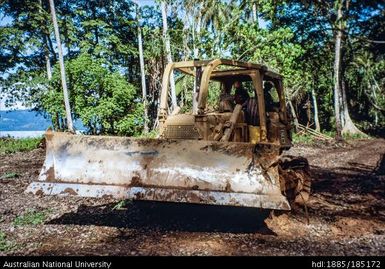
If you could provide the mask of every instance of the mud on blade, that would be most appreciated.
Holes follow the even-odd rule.
[[[97,197],[110,196],[120,199],[132,199],[179,202],[242,206],[275,209],[291,209],[285,197],[281,194],[278,175],[264,172],[257,159],[252,155],[255,145],[247,143],[231,143],[208,141],[185,140],[139,139],[124,137],[72,135],[73,134],[46,132],[46,158],[38,180],[29,185],[27,191],[36,194],[42,194],[77,195],[89,197]]]

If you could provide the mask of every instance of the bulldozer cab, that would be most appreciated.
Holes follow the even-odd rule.
[[[290,128],[287,118],[285,100],[281,76],[269,70],[264,66],[250,63],[221,59],[209,61],[191,61],[171,63],[167,65],[164,73],[159,116],[160,128],[160,137],[171,139],[188,139],[231,142],[258,143],[272,143],[286,149],[291,146],[290,135]],[[170,112],[167,98],[169,89],[169,79],[172,71],[177,71],[195,77],[195,89],[193,89],[192,112],[182,114]],[[220,93],[214,109],[208,106],[207,101],[210,89],[210,84],[214,82],[220,85]],[[231,133],[225,137],[226,130]],[[235,122],[230,122],[232,117]],[[241,106],[236,109],[237,104]]]
[[[289,210],[290,206],[284,192],[284,187],[279,176],[279,162],[282,151],[291,145],[281,76],[258,64],[219,59],[204,61],[188,61],[171,63],[166,66],[163,76],[159,115],[159,137],[155,139],[144,138],[78,135],[48,131],[46,135],[46,158],[38,179],[29,185],[27,191],[36,194],[59,195],[76,195],[90,197],[113,197],[119,199],[150,200],[155,201],[251,207],[259,208]],[[192,111],[180,114],[181,109],[171,107],[168,101],[170,76],[175,70],[193,77],[196,85],[193,90]],[[214,105],[208,103],[210,81],[219,83],[221,92]],[[275,94],[264,89],[264,83],[271,83],[270,88],[275,90]],[[224,105],[224,101],[228,102],[228,106]]]

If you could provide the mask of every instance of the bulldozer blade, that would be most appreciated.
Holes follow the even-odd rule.
[[[254,155],[255,145],[247,143],[221,142],[193,140],[146,139],[124,137],[77,135],[48,131],[46,135],[46,158],[38,180],[30,184],[26,191],[35,194],[60,195],[77,195],[87,197],[111,197],[119,199],[130,199],[207,204],[240,206],[289,210],[290,207],[286,198],[281,194],[278,174],[264,170]]]

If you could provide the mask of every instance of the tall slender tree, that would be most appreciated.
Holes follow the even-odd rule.
[[[43,38],[44,54],[44,56],[46,64],[46,69],[48,81],[52,79],[52,74],[50,56],[48,44],[47,35],[45,29],[42,34]],[[42,0],[39,0],[40,10],[40,14],[42,14],[44,9],[43,5]]]
[[[314,79],[313,77],[313,82],[311,88],[311,93],[313,105],[314,115],[314,119],[315,127],[316,131],[320,132],[321,130],[319,119],[319,112],[317,98],[315,90],[315,86]]]
[[[141,12],[138,1],[135,1],[136,5],[136,14],[138,33],[138,41],[139,57],[140,63],[141,77],[142,95],[144,110],[144,133],[148,133],[149,129],[148,128],[148,116],[147,93],[146,86],[145,69],[143,52],[142,35],[142,31],[140,23],[141,16]]]
[[[252,6],[252,14],[253,22],[259,27],[258,19],[257,8],[257,2],[255,1],[253,1]]]
[[[336,0],[336,6],[337,12],[336,25],[337,27],[335,31],[335,45],[334,68],[334,109],[335,113],[336,133],[336,139],[341,141],[342,137],[341,131],[342,133],[341,112],[341,104],[340,100],[341,92],[340,66],[341,60],[341,53],[342,27],[342,0]]]
[[[166,1],[161,1],[162,20],[163,26],[163,36],[165,47],[167,58],[168,63],[172,63],[173,62],[170,43],[170,39],[168,31],[167,14],[167,6]],[[172,106],[172,110],[174,110],[177,106],[177,101],[175,87],[175,83],[174,76],[173,72],[171,72],[170,79],[171,96]]]
[[[69,99],[69,94],[68,92],[66,79],[65,70],[64,60],[62,48],[59,29],[57,21],[54,0],[49,0],[50,7],[52,20],[54,28],[55,33],[55,37],[57,45],[59,58],[59,62],[61,75],[61,79],[63,91],[66,114],[67,127],[70,132],[74,132],[73,121],[72,122],[71,109]]]

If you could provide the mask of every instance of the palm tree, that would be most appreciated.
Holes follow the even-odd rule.
[[[201,35],[203,30],[205,29],[211,33],[214,38],[213,48],[211,54],[211,58],[215,53],[216,48],[220,48],[219,43],[222,35],[223,29],[226,24],[230,19],[231,15],[231,9],[229,4],[221,1],[215,0],[208,0],[204,1],[196,0],[182,0],[181,3],[184,8],[187,17],[191,19],[191,31],[192,35],[193,43],[194,58],[198,58],[201,56],[199,52],[200,45],[202,42]]]
[[[216,53],[217,50],[221,56],[221,42],[223,34],[228,26],[231,25],[231,22],[238,19],[234,15],[231,9],[231,6],[227,4],[220,1],[211,0],[209,1],[205,1],[202,10],[202,26],[204,27],[212,33],[214,37],[211,55],[212,58]]]
[[[261,0],[233,0],[230,2],[235,3],[240,2],[239,5],[239,9],[245,11],[245,14],[249,21],[257,25],[258,29],[259,28],[259,24],[258,17],[259,8]]]

